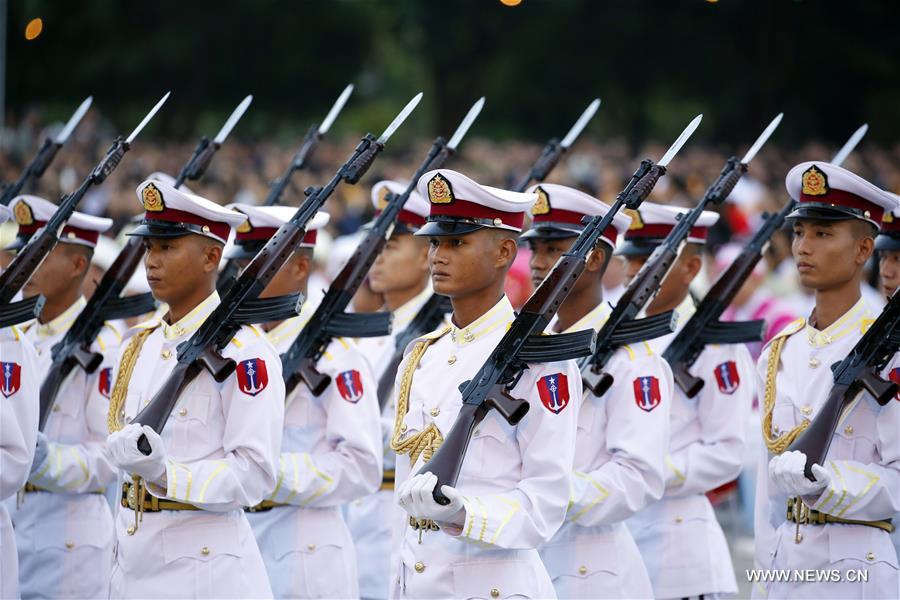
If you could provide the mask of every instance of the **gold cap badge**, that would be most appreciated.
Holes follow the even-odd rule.
[[[429,201],[434,204],[449,204],[455,200],[450,183],[445,177],[438,173],[428,182],[428,189]]]
[[[886,212],[883,217],[882,221],[889,224],[894,222],[895,218],[892,212]]]
[[[532,208],[532,215],[538,216],[550,213],[551,209],[549,200],[549,196],[543,188],[539,186],[535,190],[538,196],[537,200]]]
[[[637,230],[642,229],[645,225],[640,214],[639,210],[626,208],[622,212],[631,217],[631,223],[628,230]]]
[[[163,197],[159,189],[153,184],[153,183],[149,183],[142,191],[142,202],[146,211],[151,212],[162,212],[165,208]]]
[[[24,200],[20,200],[15,206],[13,210],[16,223],[21,226],[33,225],[34,221],[33,213],[31,208]]]
[[[827,176],[814,165],[802,173],[802,194],[809,196],[822,196],[827,194],[829,190],[828,185]]]

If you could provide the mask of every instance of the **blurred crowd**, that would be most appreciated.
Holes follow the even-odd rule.
[[[785,148],[773,141],[765,145],[724,206],[716,208],[724,215],[712,233],[711,249],[715,254],[734,255],[733,244],[751,235],[764,212],[779,210],[787,199],[783,178],[791,166],[806,159],[828,160],[838,149],[814,140],[799,148]],[[292,146],[267,142],[247,143],[234,136],[225,141],[202,180],[186,182],[192,191],[219,203],[263,201],[270,183],[282,174],[303,140]],[[78,210],[115,219],[114,233],[141,211],[133,189],[154,170],[176,175],[190,157],[198,140],[174,141],[153,138],[149,131],[138,138],[120,166],[104,184],[89,191]],[[642,158],[659,159],[668,144],[656,141],[640,145],[621,139],[599,139],[587,131],[562,159],[547,181],[575,186],[608,202],[620,191]],[[359,186],[341,185],[325,207],[332,214],[329,231],[334,238],[348,236],[344,242],[333,245],[335,256],[323,258],[324,278],[332,275],[353,248],[354,234],[373,214],[369,185],[386,178],[404,180],[412,175],[432,142],[423,138],[404,147],[392,143],[382,154]],[[41,179],[24,190],[54,200],[75,188],[101,157],[117,131],[95,111],[89,112]],[[541,142],[515,140],[495,141],[472,136],[466,139],[447,165],[491,186],[511,187],[520,182],[541,151]],[[675,159],[649,199],[689,207],[695,205],[733,152],[743,153],[748,147],[713,147],[690,141]],[[0,177],[3,182],[15,181],[46,136],[57,133],[63,123],[48,123],[35,111],[3,132]],[[323,185],[354,149],[358,137],[324,138],[308,168],[295,174],[281,202],[297,206],[307,185]],[[789,301],[800,315],[812,300],[799,289],[790,258],[789,237],[784,233],[773,239],[759,286]],[[900,145],[882,147],[864,140],[844,165],[885,189],[900,193]],[[530,291],[526,251],[517,263],[522,272],[515,301],[522,302]],[[622,287],[616,267],[610,269],[610,291]],[[710,260],[708,283],[723,261]]]

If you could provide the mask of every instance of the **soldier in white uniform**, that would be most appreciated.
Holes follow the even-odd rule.
[[[878,252],[879,266],[879,275],[880,291],[884,296],[889,298],[900,286],[900,209],[891,211],[886,211],[880,228],[880,233],[876,239],[875,248]],[[896,202],[900,205],[900,196],[888,193]]]
[[[250,508],[247,514],[262,552],[275,598],[349,598],[359,596],[354,544],[340,509],[342,505],[375,492],[381,480],[381,439],[375,386],[369,365],[352,340],[337,338],[330,343],[316,367],[332,379],[323,394],[317,397],[301,382],[288,397],[284,407],[284,431],[276,483],[268,489],[264,501]],[[297,210],[293,208],[233,204],[233,208],[247,215],[247,221],[238,229],[231,258],[249,260]],[[299,248],[264,290],[261,298],[306,292],[317,231],[328,223],[328,214],[319,212],[310,224]],[[314,312],[307,302],[300,315],[283,321],[262,324],[268,338],[279,353],[286,352]]]
[[[0,598],[19,598],[17,545],[9,513],[3,500],[14,497],[26,482],[34,457],[37,433],[40,379],[37,353],[17,325],[0,329],[0,409]],[[9,208],[0,204],[0,225],[9,219]]]
[[[429,222],[415,234],[429,237],[432,281],[435,292],[449,296],[453,304],[452,323],[411,343],[395,380],[397,410],[392,444],[398,455],[396,500],[407,514],[399,513],[393,523],[391,579],[391,597],[473,598],[553,597],[555,589],[536,549],[551,538],[566,517],[582,383],[575,361],[530,364],[510,393],[530,403],[529,413],[514,427],[492,410],[474,431],[456,486],[441,488],[451,502],[443,507],[431,495],[437,479],[425,466],[453,424],[461,407],[460,384],[473,377],[503,336],[516,314],[503,292],[505,276],[516,254],[516,238],[537,195],[485,187],[457,172],[443,169],[427,173],[418,181],[418,191],[431,202]]]
[[[177,363],[177,346],[191,338],[220,302],[214,286],[223,248],[232,228],[244,223],[244,216],[200,197],[176,189],[159,180],[147,180],[136,189],[146,211],[143,222],[130,234],[145,237],[147,278],[155,298],[168,304],[168,312],[133,328],[118,365],[108,418],[111,434],[107,441],[109,455],[126,480],[115,522],[116,543],[111,584],[111,597],[154,598],[255,598],[272,597],[264,564],[242,507],[256,505],[275,485],[282,432],[284,391],[278,354],[257,327],[243,326],[222,353],[237,363],[236,371],[219,384],[203,369],[181,395],[162,435],[129,421],[152,399]],[[143,433],[153,450],[146,457],[136,446]]]
[[[652,504],[629,519],[628,525],[641,551],[657,598],[713,597],[738,592],[727,541],[705,493],[736,479],[743,465],[746,424],[755,391],[754,365],[745,345],[710,345],[702,352],[689,371],[705,383],[700,392],[691,399],[676,385],[671,412],[670,440],[665,462],[665,494],[661,500]],[[674,309],[678,312],[678,330],[682,329],[695,310],[688,288],[702,267],[703,248],[710,228],[718,219],[718,214],[708,211],[701,214],[655,297],[644,310],[648,316]],[[632,216],[632,223],[620,252],[627,259],[629,276],[633,276],[676,224],[678,215],[687,213],[685,209],[645,202]],[[662,355],[675,333],[649,341],[654,351]]]
[[[109,568],[112,546],[112,514],[102,492],[115,482],[115,471],[103,454],[112,362],[122,334],[107,323],[90,349],[105,356],[100,367],[91,375],[76,367],[61,386],[43,433],[38,433],[34,462],[20,502],[8,501],[18,545],[20,586],[23,597],[74,598],[105,596],[108,590]],[[22,328],[39,355],[38,382],[46,376],[52,363],[52,348],[61,341],[86,303],[82,293],[83,282],[88,273],[92,254],[100,233],[111,227],[112,221],[75,212],[61,233],[60,240],[22,290],[24,298],[42,294],[46,300],[39,318]],[[19,227],[18,236],[9,249],[21,249],[38,229],[44,226],[56,211],[56,205],[39,197],[25,195],[12,200],[11,208]]]
[[[880,232],[875,242],[875,248],[878,252],[879,276],[879,291],[887,298],[893,295],[900,286],[900,208],[885,212],[881,225]],[[894,519],[894,530],[891,534],[896,554],[900,557],[900,513]],[[900,196],[887,192],[891,196],[900,207]],[[900,598],[900,588],[898,588],[898,598]],[[898,578],[898,586],[900,586],[900,578]]]
[[[816,481],[809,481],[803,473],[808,459],[802,452],[786,450],[820,411],[834,382],[828,366],[845,358],[879,313],[867,305],[860,291],[864,265],[872,255],[877,228],[884,214],[898,208],[896,199],[846,169],[822,162],[805,162],[793,167],[786,177],[787,191],[800,205],[787,217],[794,230],[792,249],[802,286],[814,290],[816,303],[811,315],[788,326],[765,348],[758,365],[763,401],[762,432],[770,460],[762,461],[758,479],[756,523],[757,563],[762,569],[836,570],[840,581],[805,582],[795,579],[754,585],[754,596],[773,598],[897,598],[898,588],[898,560],[888,532],[896,525],[891,521],[900,510],[900,401],[880,406],[868,392],[862,391],[842,414],[824,462],[810,466]],[[881,375],[897,380],[900,362],[895,355]],[[867,582],[854,578],[855,570],[866,571]]]
[[[413,191],[396,219],[394,228],[384,248],[375,261],[369,273],[370,289],[385,298],[384,310],[392,312],[392,334],[383,337],[358,339],[359,348],[371,364],[376,385],[385,377],[392,385],[396,372],[386,373],[395,352],[395,338],[406,329],[433,292],[430,283],[427,240],[412,234],[424,225],[429,212],[428,202],[417,192]],[[361,598],[386,598],[389,592],[390,542],[392,514],[397,508],[393,500],[395,465],[395,452],[389,447],[395,413],[391,385],[379,402],[384,405],[381,414],[384,473],[381,488],[375,493],[348,504],[346,508],[347,522],[353,536],[357,553]],[[402,194],[408,186],[406,182],[383,180],[372,186],[372,199],[377,216],[387,203],[387,193]]]
[[[604,369],[615,377],[612,387],[599,398],[586,389],[579,411],[571,497],[565,523],[541,552],[559,598],[651,598],[651,583],[637,547],[623,521],[662,496],[664,489],[664,459],[667,448],[673,381],[669,366],[646,342],[618,349]],[[581,219],[586,216],[607,215],[609,206],[584,193],[561,185],[543,184],[530,189],[539,196],[532,210],[532,228],[523,235],[532,249],[530,264],[534,286],[539,285],[582,230]],[[610,306],[604,299],[602,279],[617,239],[627,231],[631,219],[620,212],[606,231],[550,327],[552,334],[592,328],[599,331],[610,315]]]

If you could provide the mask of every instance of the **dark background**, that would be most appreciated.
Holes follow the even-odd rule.
[[[630,141],[671,138],[698,111],[706,115],[696,140],[716,144],[752,139],[776,111],[786,112],[778,142],[794,147],[813,137],[837,145],[862,121],[872,125],[866,140],[889,146],[900,140],[897,3],[876,1],[704,0],[526,0],[514,8],[489,0],[145,1],[8,0],[6,123],[20,121],[31,109],[41,110],[45,118],[66,118],[84,95],[94,94],[96,108],[111,122],[127,128],[168,88],[174,93],[147,134],[185,139],[217,130],[222,120],[245,94],[253,92],[256,101],[235,134],[238,139],[293,141],[314,120],[319,120],[346,83],[355,82],[357,90],[335,128],[339,135],[380,128],[414,92],[425,91],[423,106],[399,134],[407,139],[449,131],[475,98],[484,94],[489,100],[477,127],[479,135],[499,140],[514,138],[537,141],[562,133],[593,96],[601,96],[604,104],[589,128],[595,136],[622,136]],[[25,24],[34,17],[43,18],[43,34],[29,42],[24,37]]]

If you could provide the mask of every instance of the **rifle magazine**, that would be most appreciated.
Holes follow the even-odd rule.
[[[0,328],[5,328],[25,322],[35,318],[39,315],[43,307],[45,300],[41,295],[0,307]]]
[[[150,292],[132,296],[118,297],[108,302],[102,309],[100,315],[100,320],[105,321],[135,317],[152,312],[156,309],[157,305],[156,301]]]
[[[569,360],[588,356],[593,353],[595,333],[592,329],[556,335],[533,335],[528,338],[518,354],[518,358],[525,363],[539,363]]]
[[[615,347],[634,344],[663,336],[675,331],[677,324],[677,313],[672,310],[645,318],[623,321],[610,336],[610,346]]]
[[[752,320],[754,321],[731,322],[716,321],[708,324],[700,334],[699,339],[704,344],[736,344],[761,341],[764,337],[765,325],[765,320]]]
[[[338,313],[328,323],[325,328],[327,337],[352,337],[356,338],[369,337],[379,337],[389,335],[391,331],[392,321],[392,314],[387,312],[378,312],[374,313]]]
[[[305,298],[302,293],[288,295],[271,298],[247,300],[241,304],[232,317],[232,322],[238,325],[258,324],[273,321],[279,321],[296,316],[300,311]]]

